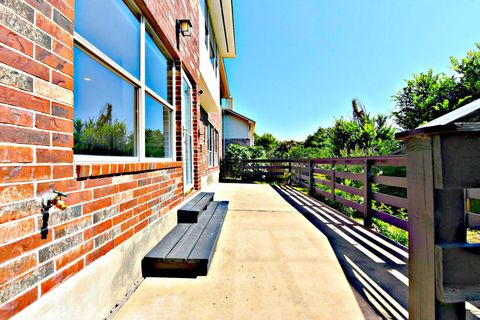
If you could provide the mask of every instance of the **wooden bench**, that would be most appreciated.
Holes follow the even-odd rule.
[[[146,255],[142,261],[142,272],[144,277],[193,277],[207,275],[208,271],[228,208],[228,201],[212,201],[208,206],[199,216],[197,223],[180,223]]]
[[[196,196],[177,211],[177,223],[197,223],[199,214],[206,209],[209,204],[213,201],[214,193],[202,192]]]

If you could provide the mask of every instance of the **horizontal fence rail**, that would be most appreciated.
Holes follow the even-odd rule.
[[[242,160],[241,168],[242,180],[280,180],[286,183],[294,183],[309,190],[312,195],[317,194],[353,209],[363,214],[365,226],[371,227],[373,217],[404,230],[408,230],[408,221],[406,220],[407,196],[406,161],[405,156],[383,156],[378,157],[327,158],[302,160],[276,159]],[[472,218],[472,223],[478,223],[477,215]]]

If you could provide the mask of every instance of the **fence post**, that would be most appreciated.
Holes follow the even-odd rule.
[[[315,161],[311,160],[309,162],[309,194],[313,196],[315,184],[314,171],[314,162]]]
[[[367,159],[366,158],[364,165],[364,186],[363,190],[364,206],[364,213],[363,211],[364,219],[364,226],[368,228],[372,228],[372,206],[371,191],[372,193],[371,186],[371,161]]]
[[[332,160],[331,167],[331,199],[335,201],[336,196],[335,195],[335,181],[336,177],[335,170],[335,162],[336,161]]]
[[[246,180],[243,178],[245,177],[244,172],[244,160],[241,160],[241,174],[240,172],[241,181],[242,181]]]

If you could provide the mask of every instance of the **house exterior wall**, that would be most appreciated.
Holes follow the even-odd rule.
[[[18,316],[29,318],[36,313],[31,310],[42,310],[42,318],[58,319],[56,308],[76,305],[76,310],[89,309],[99,318],[103,318],[140,279],[139,260],[176,224],[172,210],[184,200],[181,120],[182,116],[182,77],[186,74],[193,86],[193,103],[194,187],[200,190],[203,179],[219,169],[206,167],[205,144],[198,139],[204,127],[199,124],[200,108],[198,92],[199,74],[199,7],[197,1],[183,0],[141,0],[135,1],[173,58],[176,85],[169,88],[174,97],[175,119],[175,162],[138,162],[76,163],[73,156],[73,139],[74,97],[73,76],[75,64],[73,60],[75,10],[73,0],[0,0],[0,319],[8,318],[23,310]],[[69,194],[66,200],[69,208],[63,212],[52,208],[48,221],[48,234],[46,239],[41,239],[42,215],[36,199],[53,188]],[[175,24],[177,19],[191,19],[194,31],[191,37],[180,37],[179,51],[177,47]],[[209,118],[221,135],[221,115],[213,113]],[[86,286],[97,293],[84,295]],[[110,286],[94,285],[100,283],[116,283]],[[60,295],[67,288],[74,291]],[[137,261],[132,264],[133,252]]]
[[[247,121],[231,115],[225,113],[224,118],[224,139],[250,139],[250,127]]]
[[[209,112],[208,115],[208,119],[204,119],[209,123],[217,130],[219,135],[218,142],[218,162],[212,166],[209,166],[208,157],[208,150],[207,133],[206,129],[205,122],[201,122],[200,127],[199,135],[200,137],[199,141],[200,145],[199,150],[201,160],[199,164],[201,180],[201,187],[203,188],[212,183],[219,181],[220,165],[222,154],[222,118],[220,112]]]

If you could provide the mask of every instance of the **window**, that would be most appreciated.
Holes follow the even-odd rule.
[[[102,161],[104,156],[110,156],[104,161],[112,161],[111,156],[124,157],[120,159],[136,160],[162,158],[173,158],[173,125],[172,106],[167,88],[173,79],[169,69],[169,64],[154,33],[150,29],[143,16],[133,10],[122,1],[112,0],[76,0],[75,5],[76,16],[74,57],[75,61],[74,84],[74,152],[76,161]]]
[[[210,15],[206,1],[201,1],[201,8],[204,14],[205,20],[205,45],[206,45],[211,63],[216,75],[218,74],[219,62],[218,53],[218,49],[213,29]]]
[[[208,159],[208,164],[210,167],[219,165],[218,164],[218,145],[219,147],[218,140],[218,131],[209,123],[207,127],[207,137]]]

